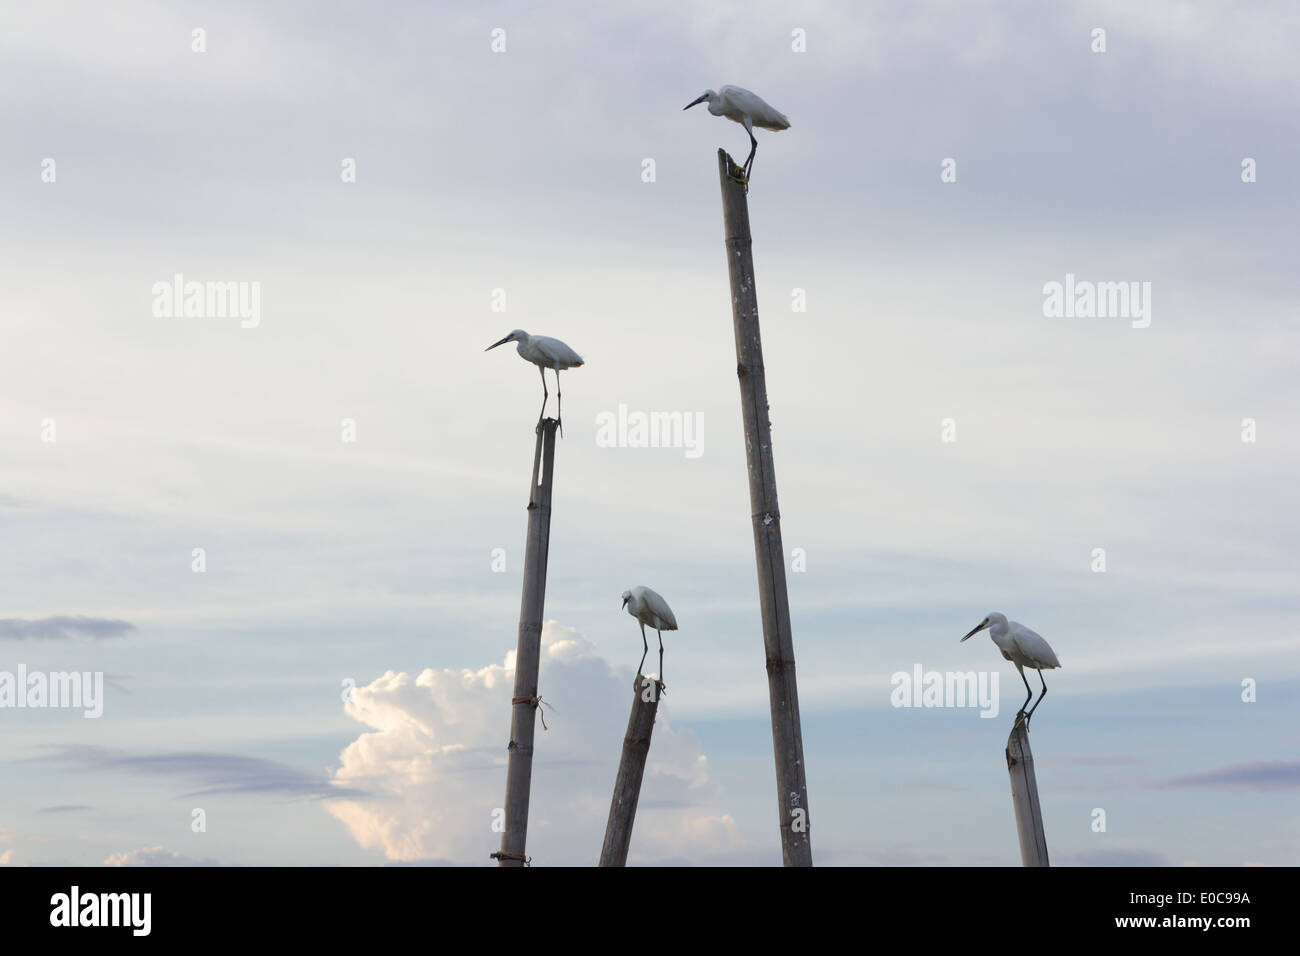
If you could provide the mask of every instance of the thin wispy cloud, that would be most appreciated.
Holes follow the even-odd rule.
[[[1275,791],[1300,789],[1300,761],[1261,761],[1227,766],[1199,773],[1176,777],[1164,783],[1163,787],[1180,788],[1210,787],[1261,791]]]
[[[35,759],[70,763],[100,772],[116,772],[180,779],[188,789],[176,796],[189,797],[221,794],[240,795],[258,795],[293,800],[361,799],[371,796],[365,789],[333,785],[325,776],[312,774],[275,760],[231,754],[194,751],[147,754],[126,753],[96,746],[67,746]]]
[[[1061,762],[1083,767],[1097,767],[1130,766],[1144,763],[1141,759],[1133,755],[1117,754],[1067,754],[1054,758]]]
[[[125,620],[79,616],[53,616],[39,619],[0,618],[0,640],[39,640],[46,639],[63,640],[75,637],[102,639],[121,637],[136,630],[135,625]]]

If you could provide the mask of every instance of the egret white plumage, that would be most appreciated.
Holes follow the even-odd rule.
[[[1040,635],[1017,622],[1010,621],[1001,612],[990,612],[982,622],[961,638],[962,642],[987,627],[993,641],[1001,651],[1003,657],[1015,664],[1029,693],[1017,716],[1017,723],[1023,718],[1028,726],[1029,720],[1047,692],[1042,673],[1043,669],[1055,669],[1061,666],[1056,654],[1046,640]],[[1023,671],[1026,666],[1038,671],[1042,685],[1042,692],[1038,700],[1027,714],[1024,708],[1034,696]]]
[[[653,627],[659,636],[659,647],[660,663],[658,679],[662,684],[663,678],[663,657],[662,630],[676,630],[678,626],[672,611],[663,597],[650,588],[643,586],[636,586],[622,593],[623,605],[631,616],[637,619],[640,624],[644,647],[643,656],[638,666],[638,676],[649,648],[645,633],[646,624]]]
[[[559,380],[559,371],[582,366],[585,361],[565,343],[552,337],[533,335],[519,329],[512,331],[504,338],[485,349],[485,352],[512,341],[517,342],[517,353],[526,360],[538,366],[542,379],[544,395],[542,408],[539,418],[539,424],[544,414],[548,395],[544,372],[548,367],[555,371],[557,386],[557,424],[560,420],[561,394]],[[562,424],[559,430],[562,436]]]
[[[777,131],[788,129],[790,125],[788,118],[756,94],[736,86],[724,85],[717,91],[707,90],[683,109],[688,109],[702,102],[707,102],[709,111],[712,115],[725,117],[742,125],[746,130],[751,141],[751,151],[744,165],[743,180],[747,185],[757,149],[757,141],[752,133],[754,127]]]

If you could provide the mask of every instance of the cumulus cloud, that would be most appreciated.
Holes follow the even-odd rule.
[[[38,619],[0,618],[0,639],[18,640],[35,639],[66,639],[74,635],[99,639],[118,637],[135,630],[135,625],[123,620],[85,617],[81,616],[55,616]]]
[[[372,729],[343,749],[333,783],[370,792],[370,798],[333,800],[326,809],[345,824],[362,847],[379,849],[394,862],[434,861],[490,864],[489,854],[500,847],[500,833],[493,830],[494,812],[503,803],[514,657],[510,651],[503,664],[462,671],[425,669],[417,676],[389,671],[355,693],[346,713]],[[630,675],[618,672],[574,629],[549,621],[543,627],[540,684],[549,731],[537,724],[527,850],[537,864],[592,865],[598,858],[632,693]],[[688,729],[671,727],[670,698],[663,698],[644,778],[629,863],[695,859],[738,851],[743,845],[736,822],[718,805],[721,794],[696,737]]]
[[[12,831],[0,825],[0,866],[25,866],[28,864],[20,864],[17,860],[15,850],[11,847],[5,849],[2,845],[15,842],[17,838],[16,834]]]
[[[111,855],[104,862],[103,866],[120,867],[182,867],[217,866],[218,862],[214,859],[208,858],[196,859],[158,845]]]

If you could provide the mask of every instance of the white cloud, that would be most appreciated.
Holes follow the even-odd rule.
[[[11,847],[10,849],[0,850],[0,866],[16,865],[14,851]],[[13,842],[15,838],[15,834],[0,824],[0,844]]]
[[[130,867],[141,866],[145,867],[216,866],[218,861],[208,858],[199,859],[188,857],[176,851],[168,850],[164,846],[158,845],[111,855],[104,861],[104,866],[121,867]]]
[[[489,864],[489,853],[499,848],[500,834],[492,830],[493,812],[503,801],[514,652],[502,664],[461,671],[424,669],[417,677],[390,671],[356,692],[346,712],[372,728],[343,750],[334,781],[376,793],[375,799],[331,802],[326,806],[365,848],[380,848],[389,860],[407,862],[425,860]],[[549,620],[543,628],[540,684],[549,731],[537,726],[527,851],[538,864],[593,865],[598,858],[631,698],[631,680],[596,654],[592,645],[573,629]],[[688,729],[672,729],[667,696],[661,703],[628,862],[648,862],[664,858],[697,859],[743,847],[737,823],[719,807],[720,787],[712,780],[698,740]]]

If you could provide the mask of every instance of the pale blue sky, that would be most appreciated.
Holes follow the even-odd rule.
[[[1,709],[0,860],[91,864],[148,847],[221,863],[488,862],[509,713],[494,673],[514,646],[537,374],[507,350],[481,351],[514,327],[564,338],[588,360],[566,376],[546,615],[575,642],[545,664],[541,691],[557,711],[539,742],[531,849],[538,863],[591,863],[598,851],[639,635],[618,596],[636,582],[665,594],[683,627],[666,640],[670,693],[632,860],[778,862],[767,707],[714,150],[748,151],[742,128],[682,105],[723,82],[754,88],[792,119],[788,133],[761,133],[750,204],[786,544],[807,551],[808,572],[789,576],[816,858],[824,863],[1017,863],[1001,746],[1020,680],[986,639],[957,639],[994,608],[1047,636],[1063,662],[1033,732],[1049,841],[1057,862],[1296,863],[1300,690],[1297,575],[1297,252],[1297,11],[1285,3],[649,4],[545,5],[56,3],[0,11],[0,204],[6,219],[0,250],[0,574],[0,670],[103,670],[109,677],[104,717]],[[890,673],[996,668],[1005,718],[888,707]],[[261,282],[261,321],[153,318],[150,288],[178,272],[195,279]],[[1152,321],[1043,318],[1042,286],[1065,277],[1152,282]],[[596,446],[595,417],[620,406],[702,415],[705,453]],[[478,675],[375,690],[373,726],[344,711],[338,685],[428,669]],[[14,638],[29,622],[71,615],[131,622],[121,637]],[[365,791],[340,818],[338,785]],[[1240,703],[1242,679],[1258,680],[1258,704]],[[190,832],[191,808],[208,811],[207,833]],[[1090,52],[1092,28],[1107,29],[1107,53]],[[1106,834],[1088,829],[1097,806],[1109,809]],[[207,549],[207,573],[191,573],[192,548]],[[357,419],[357,443],[339,441],[344,417]],[[1242,158],[1257,160],[1258,182],[1241,183]],[[957,160],[957,183],[939,182],[944,158]],[[207,53],[190,52],[193,28],[207,30]],[[507,572],[491,572],[491,549],[506,548]],[[956,419],[958,441],[939,441],[942,419]],[[1095,547],[1107,549],[1106,574],[1089,570]],[[1241,442],[1242,419],[1256,419],[1258,441]]]

